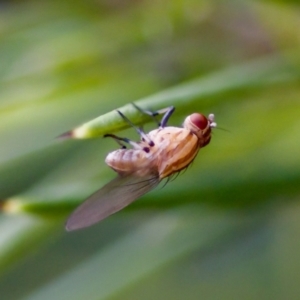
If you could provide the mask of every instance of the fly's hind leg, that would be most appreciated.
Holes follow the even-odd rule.
[[[124,114],[117,110],[117,111],[122,118],[131,126],[134,128],[141,137],[143,141],[144,141],[151,147],[155,146],[154,145],[154,143],[143,130],[143,129],[134,125]],[[131,141],[131,143],[134,143],[138,145],[137,143]],[[147,152],[149,151],[144,150]],[[126,140],[125,142],[127,142]]]
[[[111,134],[107,134],[103,136],[106,137],[110,137],[114,139],[121,147],[121,149],[127,149],[126,145],[123,143],[127,143],[131,145],[134,149],[143,150],[148,153],[151,150],[147,147],[144,147],[140,145],[140,144],[133,141],[127,138],[119,137],[115,135]]]
[[[146,110],[142,109],[135,104],[133,103],[131,104],[139,111],[152,117],[154,120],[158,125],[158,126],[163,128],[166,126],[169,119],[172,114],[175,110],[175,108],[176,107],[172,106],[162,109],[153,112],[149,110]],[[164,114],[160,122],[155,117],[162,114]]]
[[[121,149],[127,149],[127,147],[123,142],[129,143],[129,139],[124,138],[116,136],[117,135],[109,134],[105,134],[104,137],[110,137],[114,139],[121,147]]]

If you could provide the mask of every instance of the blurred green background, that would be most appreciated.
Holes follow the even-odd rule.
[[[1,107],[0,148],[0,196],[4,207],[0,217],[0,294],[2,300],[71,299],[123,299],[300,299],[300,204],[300,151],[300,8],[298,1],[198,0],[155,1],[151,0],[123,0],[47,1],[0,1],[0,103]],[[201,150],[191,168],[174,181],[149,193],[121,212],[88,229],[70,233],[64,232],[64,222],[70,212],[90,194],[114,177],[114,173],[104,164],[105,154],[117,148],[114,141],[99,139],[56,140],[57,135],[133,101],[140,106],[157,109],[175,104],[176,110],[169,124],[179,126],[187,114],[197,111],[215,114],[218,126],[227,130],[214,130],[211,145]],[[109,116],[98,123],[101,132],[113,132],[117,121]],[[123,108],[135,122],[138,117],[129,105]],[[116,134],[138,138],[133,129]],[[156,127],[149,122],[147,130]]]

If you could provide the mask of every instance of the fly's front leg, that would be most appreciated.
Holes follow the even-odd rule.
[[[166,126],[169,119],[172,114],[175,110],[175,108],[176,107],[172,106],[152,112],[152,111],[142,109],[135,104],[133,102],[132,104],[135,108],[141,112],[150,116],[151,116],[158,125],[158,126],[163,128]],[[160,122],[155,117],[162,114],[164,114]]]
[[[160,127],[164,128],[166,126],[169,119],[172,114],[175,110],[175,107],[173,106],[169,106],[171,107],[166,108],[160,111],[163,111],[164,115],[160,123]]]

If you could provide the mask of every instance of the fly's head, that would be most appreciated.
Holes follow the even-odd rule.
[[[211,129],[216,127],[217,125],[214,121],[214,114],[209,114],[208,118],[202,114],[198,113],[193,113],[186,118],[183,124],[184,128],[189,130],[194,133],[198,137],[200,146],[203,147],[210,143],[211,136]]]

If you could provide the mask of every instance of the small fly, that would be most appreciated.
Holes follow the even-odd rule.
[[[118,114],[137,131],[140,136],[140,141],[135,142],[127,138],[123,138],[112,134],[105,135],[105,137],[112,137],[122,148],[108,154],[105,161],[108,166],[118,173],[118,176],[93,194],[76,209],[71,215],[67,221],[66,226],[66,230],[71,231],[90,226],[117,212],[157,186],[163,179],[171,176],[188,167],[197,155],[199,150],[209,144],[211,137],[211,129],[217,126],[214,120],[214,115],[211,114],[207,117],[199,113],[194,113],[186,117],[182,127],[175,127],[167,126],[168,120],[176,108],[172,106],[155,112],[144,110],[133,104],[139,111],[151,116],[158,124],[158,128],[146,134],[141,128],[137,127],[128,120],[121,112],[117,110]],[[156,116],[160,114],[164,114],[160,122],[156,120]],[[126,145],[130,145],[132,147],[128,149]]]

